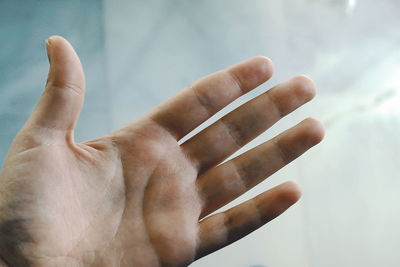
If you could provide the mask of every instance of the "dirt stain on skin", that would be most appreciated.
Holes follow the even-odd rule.
[[[22,204],[18,202],[19,203],[11,203],[4,208],[0,210],[0,216],[5,219],[1,219],[0,228],[0,257],[7,265],[12,266],[31,266],[30,262],[22,256],[21,249],[24,246],[29,243],[33,243],[34,242],[32,238],[28,232],[25,227],[32,219],[31,218],[17,217],[13,211],[13,207],[20,205]]]

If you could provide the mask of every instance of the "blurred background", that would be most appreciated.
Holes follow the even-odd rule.
[[[76,132],[76,140],[82,141],[105,134],[126,124],[143,114],[194,80],[252,56],[263,55],[270,57],[275,65],[275,75],[271,80],[218,113],[214,119],[275,85],[297,74],[306,74],[315,80],[319,91],[316,99],[281,121],[241,151],[247,150],[310,116],[320,119],[326,127],[326,138],[320,145],[231,204],[236,204],[286,180],[296,180],[303,190],[303,199],[283,215],[259,230],[226,248],[196,262],[191,266],[337,267],[400,266],[400,178],[398,173],[400,142],[400,0],[251,0],[247,1],[231,0],[120,0],[116,1],[108,0],[30,0],[24,1],[0,0],[0,162],[3,162],[12,140],[31,112],[45,85],[48,67],[44,40],[52,34],[62,35],[72,43],[80,56],[86,73],[87,85],[86,100]]]

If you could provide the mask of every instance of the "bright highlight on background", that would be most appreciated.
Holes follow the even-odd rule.
[[[348,0],[347,9],[346,7],[346,12],[349,16],[350,15],[353,13],[357,3],[357,0]]]

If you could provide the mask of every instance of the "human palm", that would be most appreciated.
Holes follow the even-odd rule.
[[[285,183],[227,211],[206,217],[248,190],[319,142],[323,136],[323,128],[315,119],[307,119],[269,141],[229,161],[222,163],[226,158],[265,130],[282,117],[314,97],[315,91],[313,83],[307,77],[299,76],[275,87],[245,104],[183,143],[179,141],[196,127],[233,100],[268,80],[272,73],[272,63],[264,57],[256,57],[195,82],[138,120],[106,136],[79,144],[73,141],[73,132],[83,102],[84,78],[80,62],[71,46],[62,37],[52,37],[47,42],[50,70],[46,88],[30,118],[13,142],[0,177],[0,254],[5,264],[16,266],[79,266],[83,265],[104,266],[184,266],[243,237],[277,216],[298,200],[300,193],[297,185],[291,182]]]

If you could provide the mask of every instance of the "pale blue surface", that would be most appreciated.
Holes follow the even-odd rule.
[[[400,0],[284,0],[280,1],[262,0],[245,1],[241,0],[165,1],[160,0],[46,1],[27,1],[1,0],[0,6],[0,160],[3,160],[13,137],[29,115],[44,86],[48,66],[43,42],[51,34],[62,35],[71,41],[80,56],[86,73],[87,85],[86,101],[76,132],[77,140],[84,140],[98,136],[120,127],[141,115],[195,79],[255,55],[266,55],[275,62],[275,74],[271,81],[237,102],[240,103],[275,84],[297,74],[307,74],[315,80],[319,91],[316,100],[280,122],[245,149],[264,141],[308,116],[320,118],[327,127],[327,136],[322,144],[235,202],[243,201],[285,180],[296,180],[302,186],[304,196],[301,202],[282,216],[248,237],[192,265],[194,266],[353,267],[400,266],[400,208],[400,182],[398,171],[400,116]]]
[[[102,2],[93,0],[87,1],[23,1],[3,0],[0,3],[0,126],[0,161],[3,162],[8,148],[14,136],[30,114],[45,85],[48,68],[48,63],[45,48],[45,41],[50,35],[57,34],[66,37],[74,46],[80,55],[87,77],[87,98],[77,130],[78,140],[82,140],[106,133],[110,128],[108,92],[106,83],[105,64],[103,8]]]

